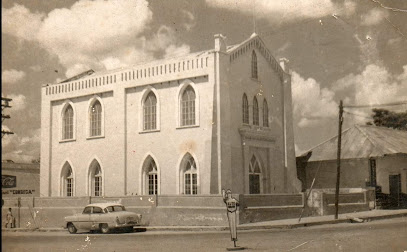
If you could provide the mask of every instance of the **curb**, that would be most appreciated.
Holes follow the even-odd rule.
[[[368,222],[376,220],[390,219],[394,218],[407,217],[407,212],[405,213],[399,213],[395,214],[383,215],[364,217],[348,217],[343,219],[319,221],[299,223],[289,224],[273,224],[245,225],[245,224],[237,226],[237,230],[245,231],[250,230],[282,229],[290,229],[302,227],[306,227],[330,224],[349,223],[355,223]],[[135,231],[143,232],[144,231],[152,231],[150,232],[159,231],[179,232],[192,231],[228,231],[230,227],[226,226],[181,226],[183,227],[175,226],[136,226]],[[7,229],[2,227],[2,232],[67,232],[67,228],[11,228]]]

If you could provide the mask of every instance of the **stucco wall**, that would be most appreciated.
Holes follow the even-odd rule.
[[[378,186],[380,186],[383,193],[389,194],[389,175],[401,174],[401,185],[402,193],[407,193],[407,156],[397,155],[394,156],[387,156],[375,158],[376,160],[376,181]],[[366,182],[370,181],[370,174],[369,159],[354,159],[350,160],[341,160],[341,167],[340,188],[362,188],[366,187]],[[306,188],[310,188],[313,179],[316,173],[317,175],[313,188],[335,188],[336,184],[336,173],[337,165],[336,160],[330,160],[328,161],[308,162],[306,168]],[[319,172],[317,173],[319,167]]]
[[[249,163],[252,155],[256,154],[262,167],[263,183],[261,193],[295,191],[295,169],[290,92],[284,92],[284,87],[289,89],[289,76],[285,75],[278,64],[261,45],[261,40],[254,37],[251,48],[245,54],[241,54],[232,61],[224,46],[222,52],[210,51],[190,55],[185,58],[162,60],[126,69],[120,69],[110,72],[88,76],[71,82],[49,85],[42,87],[41,150],[41,196],[61,196],[61,170],[64,164],[69,163],[72,167],[74,179],[74,196],[89,196],[89,168],[93,160],[99,161],[103,175],[103,196],[141,195],[145,193],[142,184],[142,166],[149,155],[156,161],[159,177],[159,194],[182,194],[180,170],[180,163],[185,154],[189,153],[194,157],[198,171],[198,194],[219,194],[221,188],[229,188],[236,193],[249,193]],[[196,104],[196,127],[179,127],[179,95],[182,87],[189,84],[194,87],[197,95]],[[151,90],[155,92],[158,102],[157,130],[145,133],[142,129],[142,99]],[[102,137],[88,138],[88,112],[90,101],[96,97],[102,102],[104,116]],[[61,141],[61,112],[68,102],[74,107],[75,137],[70,141]],[[248,96],[250,125],[242,126],[242,98],[244,92]],[[251,79],[251,59],[252,48],[257,52],[258,80]],[[258,100],[260,126],[253,126],[253,99],[256,95]],[[269,114],[269,127],[263,127],[263,99],[267,99]],[[284,140],[284,123],[286,123],[287,137]],[[242,138],[242,130],[251,135]],[[286,117],[284,120],[283,109],[284,105],[286,109]]]
[[[39,164],[31,164],[9,163],[1,163],[2,179],[2,198],[11,197],[36,197],[40,195],[40,183],[39,185],[40,175]],[[16,177],[10,179],[6,176],[12,176]]]
[[[213,114],[213,108],[209,105],[213,103],[213,83],[208,81],[207,77],[201,77],[186,80],[160,84],[147,87],[141,87],[129,89],[126,96],[127,130],[127,159],[128,169],[127,173],[128,187],[127,195],[144,194],[141,190],[142,172],[142,167],[144,162],[148,156],[153,157],[157,166],[160,180],[159,194],[179,194],[181,190],[179,185],[180,163],[185,154],[190,153],[194,158],[197,166],[199,183],[198,194],[209,194],[210,190],[211,162],[211,146]],[[198,126],[188,127],[184,127],[177,126],[179,117],[178,114],[178,100],[180,89],[184,85],[193,85],[199,99],[195,106],[199,112],[199,122]],[[159,124],[159,130],[150,132],[143,131],[142,126],[142,108],[141,104],[143,93],[150,88],[152,88],[159,100],[160,119]]]
[[[263,166],[262,175],[268,180],[263,180],[265,184],[262,187],[262,193],[280,192],[284,192],[285,188],[284,181],[283,108],[283,101],[282,82],[277,73],[257,48],[252,48],[229,63],[228,55],[225,63],[228,64],[227,71],[227,79],[222,85],[227,86],[223,91],[228,93],[228,96],[222,96],[223,101],[231,109],[226,122],[223,126],[224,130],[224,137],[221,139],[227,139],[224,143],[231,151],[230,159],[231,171],[228,176],[235,178],[232,185],[232,190],[240,193],[249,193],[249,188],[248,181],[250,160],[253,154],[257,154],[259,161]],[[243,139],[239,131],[242,127],[250,131],[263,131],[272,136],[268,139]],[[243,125],[242,120],[243,94],[247,95],[249,106],[249,125]],[[251,70],[252,50],[256,51],[258,70],[258,80],[251,78]],[[259,107],[259,126],[253,126],[253,100],[256,96]],[[267,102],[269,113],[269,127],[263,127],[263,102],[265,98]]]
[[[312,188],[335,188],[336,184],[336,173],[337,165],[336,160],[331,160],[329,161],[325,161],[311,162],[307,163],[306,170],[306,189],[310,188],[311,184],[315,176],[315,182]],[[368,181],[370,176],[369,171],[368,160],[364,159],[355,159],[351,160],[341,160],[340,188],[356,188],[365,187],[366,185],[365,181]]]
[[[188,151],[194,157],[198,168],[198,193],[209,193],[210,189],[211,177],[215,171],[211,170],[211,141],[213,137],[213,90],[214,82],[211,70],[213,71],[213,60],[209,54],[201,57],[193,57],[180,60],[170,60],[152,63],[141,69],[110,73],[105,76],[91,76],[82,80],[42,87],[42,107],[41,176],[41,191],[43,196],[61,196],[61,171],[65,163],[69,163],[73,171],[74,181],[74,196],[90,195],[89,188],[89,167],[94,159],[100,164],[103,175],[103,196],[117,196],[141,194],[140,178],[142,165],[148,154],[153,157],[158,165],[161,185],[159,187],[160,193],[173,194],[179,193],[179,162]],[[186,83],[193,85],[197,94],[196,107],[196,126],[183,128],[179,127],[179,98],[180,87]],[[149,89],[154,89],[159,100],[158,131],[143,133],[141,121],[142,114],[141,103],[143,92]],[[102,137],[89,138],[88,111],[91,100],[98,96],[103,108]],[[71,103],[74,110],[74,140],[61,141],[61,113],[66,103]]]
[[[376,159],[376,169],[377,185],[382,187],[382,192],[388,194],[390,193],[389,188],[389,175],[394,175],[401,174],[401,189],[402,193],[407,193],[407,155],[396,155],[394,156],[387,156]]]

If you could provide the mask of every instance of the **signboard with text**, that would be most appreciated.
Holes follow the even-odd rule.
[[[6,175],[2,175],[2,188],[15,188],[17,185],[17,180],[16,176]]]

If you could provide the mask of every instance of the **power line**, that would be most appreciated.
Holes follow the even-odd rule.
[[[351,115],[357,116],[363,118],[370,120],[373,119],[371,117],[367,117],[363,115],[352,113],[344,110],[344,113]]]
[[[407,101],[402,101],[398,102],[382,104],[377,104],[367,105],[369,104],[363,105],[347,105],[343,107],[345,108],[367,108],[378,107],[391,106],[406,105],[407,103]]]

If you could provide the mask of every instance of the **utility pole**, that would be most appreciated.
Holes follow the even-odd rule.
[[[7,108],[11,108],[12,107],[8,104],[13,100],[9,98],[3,98],[2,96],[1,100],[2,116],[2,123],[3,123],[5,119],[10,119],[10,116],[8,115],[3,114],[3,110]],[[11,131],[3,130],[3,129],[1,130],[2,136],[2,137],[9,134],[15,134]]]
[[[339,117],[338,136],[338,140],[337,159],[337,178],[336,183],[335,202],[335,219],[338,219],[338,212],[339,198],[339,194],[340,174],[340,167],[341,147],[341,136],[342,132],[343,114],[343,104],[342,100],[340,100],[339,111]]]

